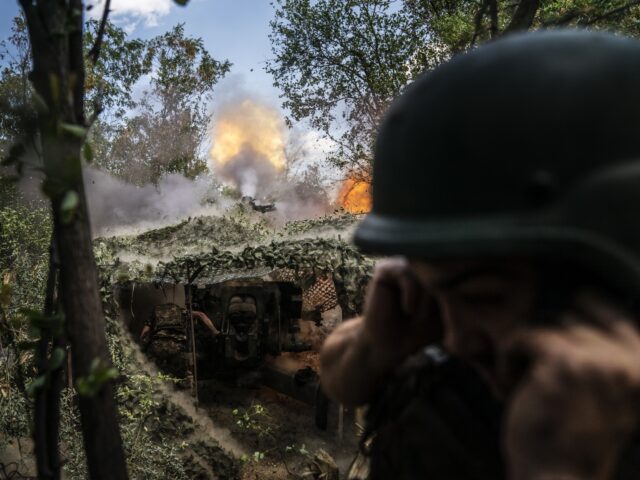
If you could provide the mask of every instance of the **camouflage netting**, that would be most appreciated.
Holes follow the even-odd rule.
[[[102,273],[113,285],[133,282],[184,283],[213,284],[235,276],[262,276],[287,270],[288,276],[306,290],[320,279],[330,277],[335,285],[335,293],[345,315],[354,315],[361,311],[365,287],[372,274],[374,260],[358,252],[345,238],[350,238],[350,230],[358,218],[352,215],[337,215],[313,220],[290,222],[280,229],[265,233],[254,235],[259,222],[245,222],[244,226],[232,222],[233,228],[229,227],[229,218],[199,217],[174,226],[152,231],[133,237],[99,239],[95,240],[95,253]],[[236,236],[242,227],[246,236],[241,243]],[[166,252],[175,248],[176,253],[172,258],[167,258]],[[159,255],[156,248],[160,244],[163,254]],[[232,247],[226,243],[233,237]]]
[[[189,218],[177,224],[149,230],[142,233],[116,236],[95,239],[96,244],[123,258],[139,256],[156,260],[166,260],[178,256],[208,253],[212,247],[222,250],[236,250],[245,246],[265,244],[271,241],[299,238],[338,238],[349,239],[353,228],[358,220],[358,216],[346,213],[339,213],[314,219],[291,221],[279,227],[277,218],[271,216],[248,211],[240,204],[223,216],[204,216]]]
[[[240,465],[237,460],[238,452],[231,450],[217,440],[205,418],[193,409],[192,402],[181,393],[175,391],[165,382],[171,378],[157,373],[155,367],[145,360],[130,334],[117,319],[119,309],[110,276],[103,269],[99,278],[107,328],[107,337],[112,360],[120,374],[118,392],[121,413],[126,417],[122,422],[122,432],[129,460],[129,473],[131,478],[214,478],[233,480],[240,478]],[[72,463],[81,467],[70,473],[70,478],[86,478],[85,462],[81,459]],[[138,428],[133,433],[133,446],[129,445],[127,424],[137,422]],[[150,467],[161,468],[165,471],[158,476],[151,475]],[[139,461],[144,456],[152,458],[145,461]],[[135,415],[143,415],[138,422]]]
[[[136,236],[97,239],[94,243],[94,250],[99,269],[101,290],[107,322],[108,336],[113,360],[122,375],[119,391],[139,391],[135,383],[154,377],[150,367],[143,359],[131,336],[117,319],[119,308],[115,292],[118,286],[140,283],[187,283],[190,279],[199,284],[217,283],[230,278],[268,276],[275,280],[293,280],[309,292],[308,299],[324,309],[339,301],[345,315],[353,315],[361,310],[365,286],[372,273],[374,260],[362,255],[345,239],[350,237],[349,229],[355,224],[356,216],[345,215],[288,223],[282,228],[269,230],[265,223],[227,218],[204,217],[191,219],[174,226],[150,231]],[[166,458],[174,458],[172,478],[208,478],[206,470],[215,471],[217,478],[238,478],[237,452],[229,452],[198,425],[198,419],[184,409],[184,402],[176,401],[159,382],[153,381],[146,386],[153,399],[149,423],[144,424],[155,437],[144,445],[152,445]]]

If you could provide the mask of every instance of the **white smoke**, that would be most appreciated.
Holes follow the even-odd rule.
[[[142,230],[175,223],[190,216],[220,214],[224,209],[224,201],[220,198],[211,177],[203,177],[192,180],[178,174],[170,174],[162,178],[157,185],[137,186],[90,167],[85,167],[84,178],[93,232],[94,236],[121,234],[127,230]]]
[[[255,198],[264,199],[270,194],[273,189],[273,184],[279,176],[279,172],[269,161],[265,159],[249,145],[245,145],[238,154],[234,156],[232,160],[223,165],[217,166],[215,170],[218,175],[223,179],[229,181],[240,191],[243,196],[248,196]]]

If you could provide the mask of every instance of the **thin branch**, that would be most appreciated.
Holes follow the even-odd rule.
[[[60,475],[59,468],[59,462],[51,461],[58,456],[58,445],[56,437],[52,446],[49,442],[51,435],[47,432],[52,424],[48,416],[49,412],[47,407],[50,399],[48,394],[49,386],[37,390],[35,398],[33,437],[37,468],[39,478],[50,480],[59,479]],[[58,268],[55,247],[56,243],[54,234],[52,234],[50,243],[49,266],[43,316],[48,317],[53,316],[56,300],[56,291]],[[39,376],[49,376],[48,353],[52,338],[49,331],[43,329],[36,352],[38,371]],[[59,414],[55,413],[54,422]]]
[[[92,127],[94,123],[95,123],[102,112],[103,112],[104,108],[101,102],[97,99],[96,100],[93,104],[93,111],[86,123],[86,128],[88,129]]]
[[[106,0],[101,20],[97,34],[96,39],[89,53],[91,60],[94,65],[97,63],[100,53],[105,32],[108,16],[110,12],[110,4],[111,0]]]
[[[624,13],[628,10],[636,6],[640,5],[640,0],[635,0],[626,4],[604,13],[592,19],[586,20],[588,19],[579,20],[577,25],[585,26],[589,26],[613,16]],[[579,18],[588,14],[588,10],[574,9],[565,13],[565,14],[558,18],[541,23],[541,27],[544,28],[564,26]]]
[[[474,34],[472,38],[470,43],[470,47],[474,46],[481,32],[482,28],[482,20],[485,14],[488,7],[489,0],[483,0],[481,5],[474,18],[474,23],[475,27],[474,30]]]
[[[490,35],[491,39],[497,38],[499,36],[498,19],[498,7],[497,0],[489,0],[490,24]]]
[[[73,91],[73,111],[76,123],[83,126],[85,122],[84,99],[85,87],[85,74],[83,48],[83,5],[82,0],[70,0],[70,8],[71,18],[74,22],[68,37],[69,51],[68,62],[70,71],[75,77],[75,81],[72,85]]]
[[[635,0],[627,4],[611,10],[595,17],[595,18],[578,22],[578,25],[583,26],[590,26],[598,22],[624,13],[628,10],[640,4],[640,0]]]
[[[579,10],[575,9],[567,12],[565,14],[558,18],[550,21],[544,22],[541,25],[542,28],[554,27],[567,25],[572,21],[580,16],[586,12]]]

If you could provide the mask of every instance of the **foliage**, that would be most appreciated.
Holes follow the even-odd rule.
[[[505,0],[484,0],[478,3],[466,0],[456,2],[420,0],[404,0],[406,11],[427,28],[431,40],[436,42],[446,49],[448,55],[454,54],[484,42],[512,32],[533,29],[563,27],[567,26],[589,28],[610,29],[636,37],[640,32],[640,2],[633,0],[556,0],[545,2],[527,0],[517,3]],[[518,9],[528,10],[528,15],[524,17],[519,15]]]
[[[264,240],[274,231],[262,220],[257,220],[236,209],[237,214],[229,214],[219,217],[195,217],[187,219],[177,224],[148,231],[138,235],[104,238],[96,239],[94,244],[97,249],[106,249],[115,254],[122,252],[122,254],[143,256],[147,261],[188,254],[208,252],[212,246],[219,248],[233,248],[245,243],[256,243]]]
[[[168,477],[183,480],[190,478],[186,475],[181,455],[181,442],[173,441],[165,435],[159,435],[152,423],[159,421],[162,404],[158,391],[159,386],[166,380],[163,376],[133,375],[125,380],[118,390],[118,402],[120,406],[120,424],[130,478],[137,479],[161,480]],[[68,478],[73,479],[87,478],[87,473],[82,443],[79,414],[77,409],[75,393],[67,388],[63,393],[61,438],[63,439],[62,452],[65,459],[65,472]]]
[[[233,409],[232,414],[236,420],[236,425],[243,429],[246,429],[256,433],[258,437],[272,435],[273,431],[277,426],[272,420],[266,407],[258,403],[253,403],[246,409]]]
[[[0,207],[0,273],[3,279],[3,283],[10,286],[12,293],[10,301],[7,306],[6,311],[9,318],[14,318],[20,309],[29,308],[37,311],[42,308],[42,297],[46,283],[48,267],[48,251],[52,228],[49,210],[39,203],[33,202]]]
[[[113,283],[142,282],[185,282],[193,272],[199,272],[196,281],[200,283],[215,283],[227,279],[245,276],[262,276],[281,269],[291,270],[296,281],[303,287],[328,273],[332,275],[344,314],[350,316],[361,311],[364,298],[364,288],[373,273],[374,259],[361,254],[347,240],[358,216],[342,213],[316,219],[290,222],[278,229],[256,220],[245,211],[239,209],[224,217],[199,217],[187,220],[177,225],[149,231],[134,237],[118,237],[95,239],[94,252],[102,274]]]
[[[35,375],[33,356],[30,346],[37,337],[21,311],[25,309],[41,310],[48,268],[48,249],[51,233],[51,224],[48,210],[39,204],[16,203],[0,206],[0,288],[2,292],[0,299],[0,388],[0,452],[11,438],[29,437],[32,422],[31,401],[28,397],[26,387]]]
[[[51,232],[50,217],[47,209],[41,206],[20,204],[0,208],[0,276],[9,295],[0,296],[0,401],[0,453],[9,439],[30,436],[32,423],[32,401],[27,397],[25,388],[36,376],[31,345],[38,336],[25,313],[41,310],[48,268],[48,248]],[[188,479],[184,442],[192,429],[191,420],[171,404],[163,390],[170,379],[162,374],[147,374],[135,358],[135,348],[119,325],[108,317],[107,340],[115,368],[121,373],[117,394],[121,432],[131,478],[158,480],[166,478]],[[84,454],[76,392],[68,388],[63,391],[61,413],[61,449],[67,479],[87,479],[86,459]],[[103,283],[102,293],[108,313],[113,314],[109,307],[113,302],[112,290]],[[60,356],[52,353],[52,360]]]
[[[367,171],[378,121],[392,99],[428,64],[425,57],[417,57],[425,40],[417,34],[412,18],[396,8],[392,0],[353,0],[346,2],[339,0],[276,0],[275,18],[271,23],[271,40],[274,59],[267,63],[267,71],[273,75],[275,86],[282,89],[285,99],[284,105],[295,120],[307,119],[311,124],[336,140],[338,147],[331,155],[332,162],[355,172]]]
[[[309,453],[304,443],[300,446],[292,445],[288,445],[284,446],[278,443],[277,431],[281,429],[281,425],[276,422],[266,407],[259,403],[253,402],[246,408],[237,408],[232,411],[236,426],[240,429],[252,434],[257,449],[250,455],[245,454],[241,456],[240,460],[244,462],[252,461],[257,463],[263,461],[269,457],[281,461],[286,465],[284,453],[290,455],[297,454],[307,457]]]
[[[3,65],[0,74],[0,144],[5,154],[12,143],[27,130],[27,126],[33,119],[34,112],[31,106],[31,92],[28,77],[30,66],[30,52],[26,30],[26,23],[22,17],[15,17],[11,27],[11,33],[8,38],[0,42],[0,60]]]
[[[165,173],[180,173],[192,178],[206,170],[206,161],[202,159],[199,151],[208,123],[208,106],[213,85],[229,71],[231,64],[211,57],[200,38],[186,36],[183,24],[176,25],[172,30],[147,41],[128,37],[124,30],[110,22],[106,21],[100,55],[95,65],[89,57],[90,50],[96,39],[99,22],[89,19],[84,32],[85,84],[85,116],[91,121],[90,146],[85,148],[85,159],[93,160],[111,173],[138,184],[157,181]],[[35,100],[28,77],[31,65],[26,26],[23,17],[16,17],[13,22],[12,35],[0,44],[0,61],[4,65],[0,73],[0,149],[6,155],[11,144],[18,140],[23,141],[27,151],[33,154],[40,151],[35,134]],[[145,75],[151,75],[150,88],[139,101],[132,97],[134,86]],[[17,164],[21,169],[26,165],[41,168],[40,154],[20,158]]]
[[[92,363],[88,375],[85,377],[81,377],[76,380],[76,387],[79,394],[83,396],[94,396],[101,390],[103,385],[107,382],[118,377],[118,372],[115,368],[102,364],[99,359],[96,358]]]
[[[139,39],[129,39],[125,31],[111,22],[107,21],[101,46],[101,53],[95,64],[89,59],[89,52],[96,39],[99,23],[95,20],[89,20],[85,27],[84,39],[85,55],[85,81],[86,103],[89,108],[101,108],[107,117],[106,122],[124,117],[127,111],[134,108],[136,104],[132,95],[132,88],[140,78],[151,71],[151,60],[146,53],[146,42]]]
[[[373,146],[378,125],[391,100],[423,71],[432,68],[455,54],[505,34],[521,30],[570,26],[611,29],[636,37],[640,32],[640,0],[556,0],[541,2],[537,0],[459,0],[276,0],[270,36],[274,58],[267,63],[266,70],[273,75],[275,85],[283,90],[284,104],[295,120],[305,120],[335,140],[337,146],[329,155],[330,162],[365,180],[369,177]]]
[[[192,38],[185,35],[184,25],[178,24],[172,30],[152,39],[147,43],[144,64],[150,66],[152,74],[150,88],[139,103],[134,113],[127,119],[114,137],[112,144],[100,162],[109,171],[137,184],[156,183],[162,175],[169,173],[180,173],[191,179],[206,170],[206,162],[202,159],[199,151],[208,125],[208,108],[212,87],[229,71],[231,64],[227,61],[214,60],[205,48],[201,38]]]

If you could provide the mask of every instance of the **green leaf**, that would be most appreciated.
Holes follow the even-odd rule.
[[[55,336],[60,334],[64,325],[64,315],[62,314],[50,316],[48,317],[37,311],[29,309],[20,309],[19,313],[26,317],[29,321],[30,328],[33,330],[34,335],[39,335],[39,331],[42,330],[50,331]]]
[[[60,207],[61,211],[61,220],[63,224],[68,224],[72,222],[75,217],[79,203],[79,195],[73,190],[69,190],[65,195],[62,200]]]
[[[177,4],[181,6],[186,6],[189,0],[174,0],[176,4]]]
[[[69,134],[74,137],[81,139],[85,139],[87,134],[87,129],[80,125],[65,123],[61,123],[61,130],[64,132]]]
[[[32,380],[26,387],[27,394],[31,397],[35,396],[36,392],[41,389],[44,388],[47,382],[47,375],[41,375]]]
[[[58,76],[53,73],[49,73],[49,81],[51,93],[52,100],[55,105],[59,105],[60,97],[60,80]]]
[[[93,149],[90,143],[86,141],[83,147],[83,154],[84,158],[87,163],[92,163],[94,158],[94,154]]]
[[[66,353],[64,349],[60,347],[56,347],[53,351],[49,360],[49,366],[48,364],[50,370],[56,370],[61,367],[66,357]]]
[[[47,115],[49,112],[49,108],[46,102],[40,94],[33,89],[32,90],[32,99],[35,107],[38,112],[43,115]]]
[[[76,387],[79,394],[83,396],[93,397],[98,393],[105,383],[118,377],[118,371],[114,368],[104,364],[96,357],[92,362],[89,374],[85,377],[78,378],[76,382]]]

